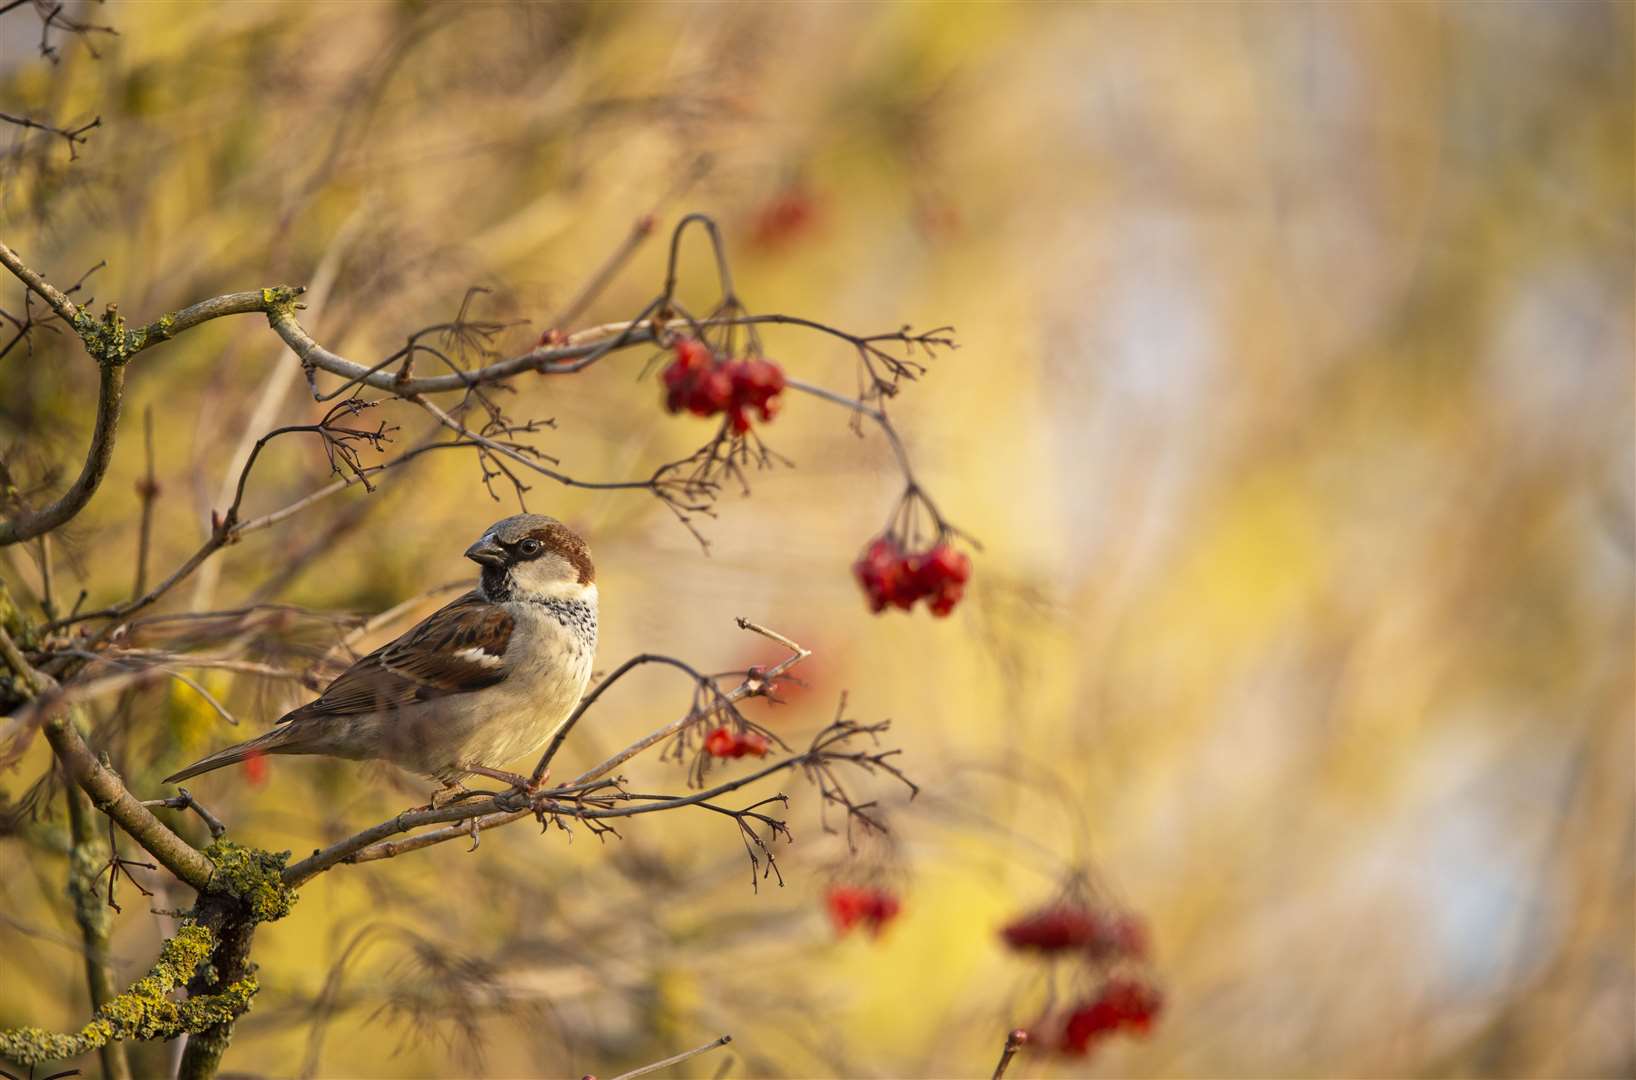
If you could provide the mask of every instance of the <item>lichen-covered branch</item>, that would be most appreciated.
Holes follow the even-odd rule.
[[[147,975],[97,1009],[91,1020],[78,1031],[68,1035],[29,1027],[0,1031],[0,1056],[31,1066],[79,1056],[118,1040],[164,1040],[201,1031],[236,1018],[246,1011],[259,987],[253,974],[238,979],[218,993],[174,1002],[168,995],[191,979],[200,964],[211,957],[217,937],[205,926],[188,925],[163,945],[158,959]]]
[[[214,869],[211,861],[169,828],[128,791],[116,775],[97,760],[72,721],[73,710],[64,710],[47,717],[42,726],[46,738],[72,780],[87,792],[98,810],[112,817],[119,826],[168,870],[185,883],[201,891],[209,888]]]
[[[17,543],[51,531],[75,517],[98,489],[112,461],[122,406],[126,364],[139,353],[204,322],[228,315],[288,308],[302,290],[280,287],[224,295],[197,303],[138,328],[128,329],[116,306],[110,305],[99,320],[25,264],[10,247],[0,242],[0,263],[46,303],[80,338],[86,350],[100,368],[97,415],[89,449],[79,475],[67,491],[41,509],[16,506],[0,524],[0,546]]]

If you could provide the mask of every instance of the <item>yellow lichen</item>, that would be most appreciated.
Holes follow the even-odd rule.
[[[188,924],[162,946],[160,956],[147,975],[102,1006],[85,1026],[71,1035],[30,1027],[0,1031],[0,1056],[30,1066],[85,1054],[115,1040],[168,1040],[184,1033],[193,1034],[234,1019],[246,1011],[260,986],[251,975],[214,994],[174,1002],[168,995],[187,982],[216,945],[214,936],[207,928]]]
[[[246,847],[224,840],[217,840],[202,851],[217,867],[211,881],[211,891],[225,893],[236,898],[244,905],[255,922],[272,921],[287,916],[297,897],[296,892],[283,883],[282,874],[290,852],[274,853]]]

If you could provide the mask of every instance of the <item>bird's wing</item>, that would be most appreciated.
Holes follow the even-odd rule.
[[[283,716],[279,723],[316,717],[359,715],[385,711],[417,702],[489,687],[505,678],[510,667],[506,655],[514,625],[512,615],[474,591],[446,605],[397,639],[355,662],[332,682],[319,698]]]

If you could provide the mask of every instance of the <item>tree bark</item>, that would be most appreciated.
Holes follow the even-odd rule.
[[[198,900],[198,922],[217,933],[218,944],[209,964],[203,969],[209,973],[196,976],[188,985],[189,996],[197,996],[219,993],[251,971],[250,954],[256,923],[235,899],[202,893]],[[233,1034],[234,1022],[228,1020],[188,1037],[178,1074],[178,1080],[210,1080],[216,1075]]]
[[[109,946],[112,918],[99,888],[100,874],[113,853],[98,826],[101,820],[95,812],[87,795],[70,780],[66,789],[72,845],[69,855],[68,890],[83,940],[86,975],[93,1013],[119,992],[112,975]],[[111,1040],[99,1050],[104,1076],[110,1080],[130,1080],[131,1074],[125,1043]]]

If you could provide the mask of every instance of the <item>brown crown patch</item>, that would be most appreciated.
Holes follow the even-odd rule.
[[[560,522],[552,521],[548,524],[538,526],[530,530],[527,535],[539,540],[545,545],[547,551],[557,553],[577,571],[579,585],[589,585],[595,582],[595,570],[588,547],[582,538]]]

